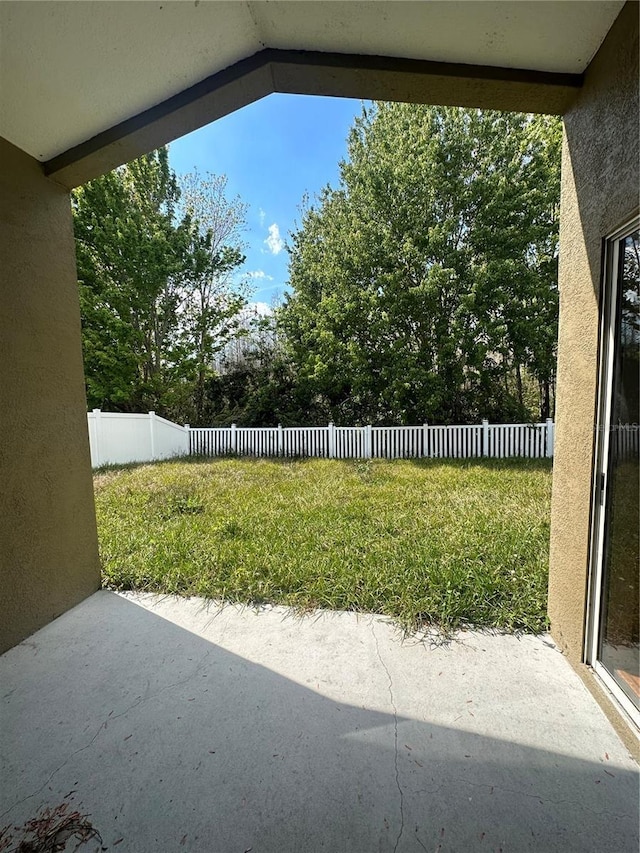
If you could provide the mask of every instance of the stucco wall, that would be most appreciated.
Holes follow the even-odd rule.
[[[43,176],[41,164],[0,138],[0,357],[1,371],[0,444],[0,652],[12,646],[99,588],[99,570],[81,351],[80,324],[71,215],[68,192]]]
[[[583,648],[589,547],[592,466],[598,363],[600,284],[603,239],[637,212],[640,185],[638,87],[638,3],[627,3],[588,69],[583,89],[574,105],[564,116],[565,133],[563,146],[559,276],[560,311],[556,433],[552,509],[549,598],[549,613],[553,637],[573,661],[581,660]]]

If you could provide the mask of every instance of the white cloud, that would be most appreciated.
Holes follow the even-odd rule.
[[[261,316],[268,316],[273,314],[273,310],[271,306],[264,302],[254,302],[249,304],[248,308],[249,307],[253,309],[255,313]]]
[[[284,242],[280,234],[278,224],[274,223],[269,226],[269,236],[264,241],[272,255],[276,255],[280,253],[284,247]]]
[[[273,308],[266,303],[261,301],[255,302],[248,302],[241,310],[239,314],[240,328],[249,328],[251,321],[255,320],[256,317],[265,317],[273,315]]]
[[[261,208],[259,208],[259,216],[260,226],[264,228],[264,224],[266,216],[266,212]]]
[[[262,270],[257,270],[255,271],[251,271],[247,273],[248,278],[255,280],[273,281],[273,276],[267,274]]]

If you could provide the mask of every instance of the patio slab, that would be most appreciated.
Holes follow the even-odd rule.
[[[230,606],[220,609],[200,600],[117,594],[101,591],[0,658],[0,825],[22,825],[45,808],[67,803],[89,817],[103,843],[80,847],[140,853],[195,851],[206,853],[315,853],[408,853],[412,851],[538,851],[638,853],[639,770],[593,698],[548,637],[518,637],[466,632],[444,647],[405,639],[383,618],[346,613],[320,613],[300,618],[279,607],[257,611]]]

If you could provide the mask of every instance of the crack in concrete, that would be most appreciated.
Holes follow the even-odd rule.
[[[207,650],[193,671],[185,678],[162,687],[153,694],[149,694],[149,683],[147,679],[146,695],[138,697],[137,700],[118,714],[107,716],[102,722],[88,743],[72,752],[59,766],[55,768],[43,784],[30,794],[12,804],[9,808],[0,814],[1,820],[18,806],[36,796],[47,787],[56,774],[62,770],[75,756],[91,747],[102,730],[106,729],[109,722],[124,716],[137,707],[157,697],[165,691],[187,683],[201,670],[212,650]]]
[[[393,848],[393,853],[397,853],[398,848],[404,831],[404,794],[399,781],[398,748],[398,722],[397,709],[394,698],[393,691],[393,684],[390,672],[381,655],[377,636],[374,629],[374,622],[372,621],[370,625],[375,644],[377,656],[382,666],[386,673],[389,683],[388,687],[391,705],[393,709],[394,721],[394,755],[395,777],[396,785],[398,789],[400,800],[399,810],[400,812],[400,829]]]

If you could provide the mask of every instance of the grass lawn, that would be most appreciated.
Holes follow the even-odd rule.
[[[138,590],[197,595],[245,603],[278,603],[304,609],[317,607],[379,612],[394,617],[408,630],[434,624],[448,631],[465,624],[535,632],[545,629],[551,476],[549,460],[494,460],[302,461],[244,460],[228,458],[214,461],[179,461],[95,472],[95,489],[104,585],[119,590]]]

